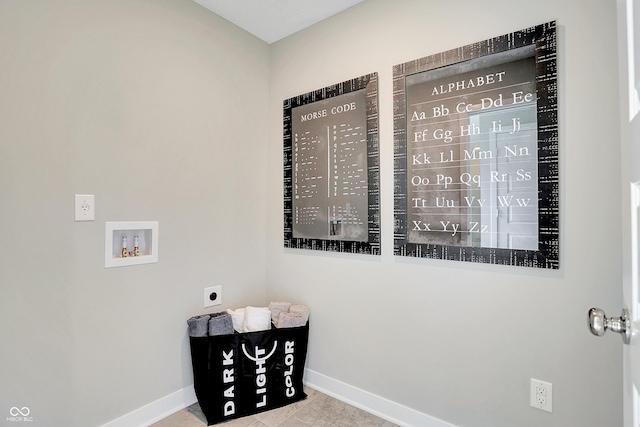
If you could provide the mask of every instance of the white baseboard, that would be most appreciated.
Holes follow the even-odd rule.
[[[403,427],[413,427],[417,426],[426,427],[457,427],[449,423],[376,395],[308,369],[305,369],[305,383],[310,387],[339,400]]]
[[[191,405],[197,401],[193,385],[191,385],[168,395],[120,417],[105,424],[100,427],[146,427],[174,413]]]
[[[458,427],[452,424],[376,395],[311,370],[305,368],[305,382],[308,386],[348,404],[363,410],[402,427]],[[191,385],[166,396],[103,425],[100,427],[146,427],[174,413],[191,405],[197,401],[193,385]]]

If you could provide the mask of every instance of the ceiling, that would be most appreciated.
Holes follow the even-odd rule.
[[[277,41],[364,1],[365,0],[192,0],[195,2],[270,44]]]

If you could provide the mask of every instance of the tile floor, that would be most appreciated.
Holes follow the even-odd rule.
[[[305,387],[305,392],[308,396],[305,400],[277,409],[218,424],[215,426],[228,427],[302,427],[306,426],[321,427],[329,426],[346,427],[399,427],[394,424],[356,408],[308,387]],[[199,427],[206,426],[206,420],[197,403],[196,403],[152,425],[151,427]]]

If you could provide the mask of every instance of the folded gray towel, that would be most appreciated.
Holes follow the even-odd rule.
[[[211,314],[208,324],[208,332],[209,336],[216,336],[223,335],[234,334],[234,330],[232,318],[230,314],[225,311]]]
[[[211,316],[207,314],[205,315],[195,316],[187,320],[189,333],[189,337],[204,337],[208,336],[208,323]]]

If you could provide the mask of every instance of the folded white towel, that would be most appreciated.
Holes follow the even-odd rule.
[[[267,330],[271,329],[271,311],[266,307],[256,307],[248,306],[245,310],[244,322],[244,326],[243,328],[244,332],[250,332]]]
[[[239,333],[244,332],[244,328],[245,308],[239,308],[235,310],[227,309],[227,311],[231,316],[234,330]]]
[[[297,305],[293,305],[289,308],[289,312],[294,313],[298,313],[302,315],[304,320],[304,324],[306,324],[309,318],[310,313],[310,309],[307,306],[299,304]]]
[[[300,313],[284,312],[279,314],[279,319],[277,324],[277,328],[284,328],[299,327],[304,326],[307,322],[307,317]]]
[[[278,325],[279,316],[281,312],[288,312],[291,305],[291,302],[272,302],[269,304],[269,308],[271,311],[271,319],[276,328]]]

